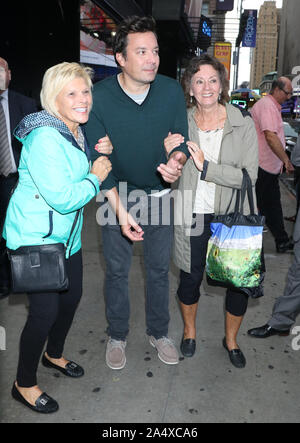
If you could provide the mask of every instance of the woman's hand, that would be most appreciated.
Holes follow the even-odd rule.
[[[188,149],[193,159],[195,165],[200,172],[204,171],[203,170],[203,164],[204,160],[205,160],[203,151],[200,148],[196,143],[189,141],[187,143]]]
[[[91,173],[95,174],[102,183],[105,180],[112,168],[111,162],[109,161],[107,157],[103,156],[102,156],[97,159],[94,162],[91,169]]]
[[[110,155],[112,153],[113,147],[110,140],[108,136],[106,134],[106,136],[98,140],[98,142],[95,146],[95,149],[98,153],[106,155]]]
[[[168,156],[173,149],[180,146],[184,141],[184,137],[180,134],[177,133],[172,135],[170,131],[168,135],[164,140],[164,145],[167,155]]]

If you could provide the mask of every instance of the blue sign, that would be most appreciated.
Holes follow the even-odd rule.
[[[256,40],[257,20],[257,10],[246,10],[244,11],[248,13],[248,17],[245,31],[243,36],[242,45],[244,47],[255,47],[256,45]]]
[[[202,33],[207,36],[210,37],[212,36],[212,29],[207,22],[208,21],[203,21],[202,28]]]

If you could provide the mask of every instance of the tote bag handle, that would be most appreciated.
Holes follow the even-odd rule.
[[[249,175],[247,170],[244,168],[242,169],[243,177],[242,185],[241,189],[232,189],[232,194],[231,199],[225,212],[225,214],[228,214],[234,195],[234,193],[236,193],[236,197],[234,213],[236,214],[239,213],[243,213],[243,210],[246,193],[247,193],[248,200],[251,214],[255,214],[254,209],[254,200],[253,196],[252,183]]]

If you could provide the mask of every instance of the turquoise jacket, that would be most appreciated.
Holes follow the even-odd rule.
[[[8,248],[14,250],[21,246],[47,244],[60,242],[66,244],[78,209],[80,213],[66,252],[66,258],[77,252],[81,247],[81,233],[83,218],[83,208],[99,191],[99,184],[96,175],[89,173],[90,167],[88,147],[85,143],[85,152],[80,148],[72,134],[62,121],[43,111],[26,116],[15,130],[15,135],[23,144],[19,168],[19,182],[11,198],[7,211],[3,234]]]

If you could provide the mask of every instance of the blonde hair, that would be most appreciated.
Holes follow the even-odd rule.
[[[56,105],[56,99],[58,95],[68,83],[76,78],[83,78],[86,82],[90,90],[92,89],[92,77],[94,72],[92,68],[81,65],[75,62],[64,62],[51,67],[44,74],[40,98],[42,107],[50,114],[56,117],[60,117]]]

